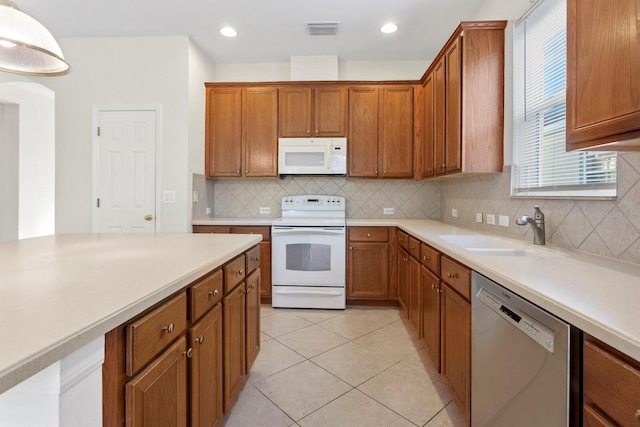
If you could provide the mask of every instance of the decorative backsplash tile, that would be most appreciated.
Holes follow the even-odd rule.
[[[509,197],[511,173],[495,174],[441,182],[443,221],[463,225],[476,229],[508,234],[533,241],[531,227],[515,225],[515,220],[522,215],[533,215],[533,205],[539,205],[545,215],[545,221],[547,242],[563,247],[620,259],[640,264],[640,153],[618,154],[618,200],[569,200],[517,199]],[[498,225],[498,215],[509,215],[509,227],[503,227]],[[486,224],[486,214],[495,214],[496,225]],[[483,213],[483,223],[475,223],[475,215],[478,211]],[[452,217],[451,209],[457,209],[458,217]]]
[[[193,218],[221,217],[264,218],[274,218],[282,216],[280,206],[282,197],[303,194],[321,194],[341,196],[347,198],[346,213],[348,218],[440,218],[440,183],[408,180],[388,180],[356,179],[341,177],[285,177],[285,178],[205,180],[206,195],[213,194],[213,216],[203,215],[204,209],[201,199],[194,207]],[[194,191],[198,186],[203,193],[201,181],[205,181],[201,175],[194,175]],[[385,207],[395,208],[394,215],[382,215]],[[270,214],[260,214],[260,207],[270,207]]]

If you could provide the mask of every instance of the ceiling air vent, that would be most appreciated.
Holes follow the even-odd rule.
[[[312,36],[321,35],[337,35],[338,26],[339,22],[305,22],[306,27],[308,34]]]

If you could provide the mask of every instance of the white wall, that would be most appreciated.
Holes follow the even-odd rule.
[[[420,79],[428,67],[431,61],[368,61],[338,62],[338,80],[416,80]],[[230,64],[216,64],[216,82],[248,82],[271,81],[289,81],[291,75],[289,62],[285,63]]]
[[[53,234],[55,230],[55,143],[54,134],[55,122],[54,93],[49,89],[41,85],[21,79],[12,82],[10,77],[2,76],[6,83],[0,83],[0,103],[5,104],[3,116],[0,120],[5,121],[2,140],[3,162],[10,162],[2,171],[3,205],[4,217],[1,226],[7,230],[3,239],[28,238]]]
[[[160,104],[162,108],[162,144],[158,152],[162,158],[157,195],[164,190],[176,191],[176,202],[161,205],[159,230],[163,232],[184,232],[188,230],[190,175],[188,171],[189,141],[189,93],[188,88],[189,42],[186,36],[176,37],[140,38],[79,38],[58,40],[67,60],[72,66],[71,73],[61,77],[37,79],[56,92],[56,232],[92,232],[92,162],[93,158],[92,147],[92,109],[94,105],[109,104]]]

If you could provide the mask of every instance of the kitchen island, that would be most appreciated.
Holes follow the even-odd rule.
[[[4,327],[0,331],[0,394],[67,356],[185,287],[258,243],[262,238],[257,235],[210,235],[176,234],[137,235],[95,234],[67,234],[0,243],[0,321]]]

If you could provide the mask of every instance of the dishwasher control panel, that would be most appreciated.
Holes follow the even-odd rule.
[[[506,320],[531,338],[552,354],[554,351],[554,331],[546,326],[542,324],[515,307],[509,306],[509,304],[490,292],[485,288],[481,288],[476,296],[478,299]]]

